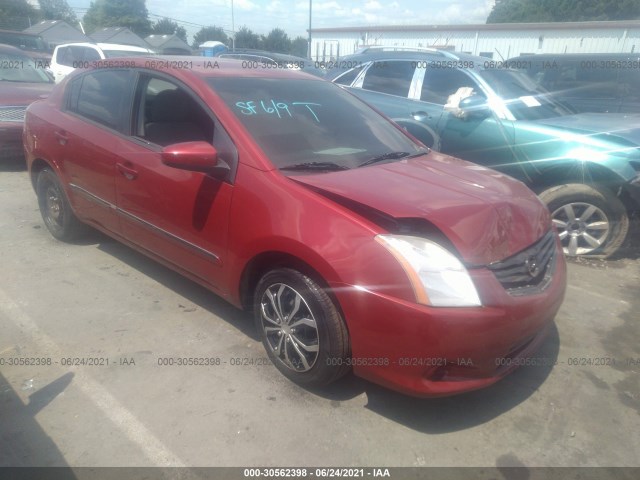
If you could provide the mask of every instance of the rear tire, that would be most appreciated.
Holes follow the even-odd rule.
[[[346,326],[338,310],[329,296],[314,280],[296,270],[285,268],[270,271],[262,277],[256,288],[254,298],[254,319],[263,344],[271,360],[281,373],[294,382],[309,387],[321,387],[333,382],[349,371],[349,341]]]
[[[542,192],[539,196],[547,205],[551,213],[554,224],[558,230],[565,254],[569,256],[582,256],[606,258],[616,252],[626,238],[629,227],[629,218],[624,204],[616,197],[604,189],[599,189],[583,184],[567,184],[550,188]]]
[[[70,241],[77,238],[84,230],[84,226],[77,218],[73,212],[67,197],[61,184],[55,173],[50,168],[46,168],[38,174],[36,185],[36,190],[40,211],[45,224],[52,236],[61,241]]]

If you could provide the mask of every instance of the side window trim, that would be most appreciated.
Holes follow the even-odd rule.
[[[362,87],[364,80],[365,76],[370,68],[372,68],[374,62],[370,61],[362,70],[356,78],[352,84],[352,87],[362,89]]]
[[[417,62],[417,64],[412,81],[410,87],[408,98],[414,100],[420,100],[421,95],[422,87],[424,81],[426,70],[425,62]]]

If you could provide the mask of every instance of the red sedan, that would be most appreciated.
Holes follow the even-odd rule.
[[[91,225],[201,284],[238,307],[251,311],[267,352],[276,367],[290,379],[304,385],[322,386],[349,372],[414,396],[435,396],[463,392],[492,384],[536,351],[563,300],[567,269],[546,208],[523,184],[492,170],[430,151],[363,102],[337,86],[300,72],[242,68],[242,62],[183,58],[167,62],[154,59],[123,59],[72,74],[46,99],[28,108],[24,138],[29,169],[45,224],[53,236],[65,241],[77,234],[83,224]]]
[[[45,71],[43,67],[38,65],[20,49],[7,45],[0,45],[0,163],[11,161],[24,161],[22,138],[22,132],[26,107],[31,103],[49,94],[53,88],[55,82]]]

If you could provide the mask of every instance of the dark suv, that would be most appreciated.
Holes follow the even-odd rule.
[[[525,74],[485,58],[436,50],[389,51],[385,49],[370,48],[364,52],[341,58],[340,64],[350,68],[345,71],[333,71],[333,80],[380,110],[428,146],[442,152],[502,171],[524,182],[540,196],[550,209],[567,255],[609,256],[621,246],[628,232],[630,214],[640,209],[640,115],[577,113],[555,100]]]
[[[520,69],[538,84],[554,94],[555,98],[566,103],[579,112],[640,113],[640,54],[543,54],[517,57],[507,61],[512,67]]]

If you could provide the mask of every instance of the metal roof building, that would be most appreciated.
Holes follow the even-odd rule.
[[[40,35],[47,44],[52,48],[58,45],[66,43],[92,41],[80,31],[63,21],[57,20],[47,20],[38,23],[24,30],[25,33]]]
[[[104,43],[111,43],[136,46],[145,48],[149,48],[149,45],[144,40],[129,29],[125,27],[106,27],[97,30],[90,35],[91,39],[97,43],[101,42]]]
[[[160,54],[167,55],[192,55],[192,48],[185,42],[174,34],[172,35],[164,34],[166,35],[150,35],[145,38],[145,40],[151,47],[155,51]]]
[[[554,53],[631,53],[640,51],[640,21],[605,21],[538,23],[512,23],[465,25],[402,25],[318,28],[311,28],[312,45],[311,52],[314,60],[327,60],[352,53],[359,47],[375,45],[413,47],[430,47],[474,54],[496,59],[504,59],[525,54]]]

